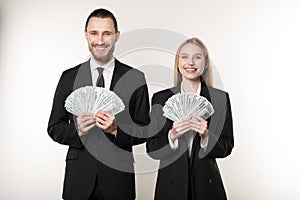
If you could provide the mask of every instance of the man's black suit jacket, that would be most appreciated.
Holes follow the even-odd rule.
[[[145,138],[138,137],[135,133],[126,133],[120,124],[135,124],[139,126],[146,126],[149,122],[149,101],[147,85],[143,73],[120,62],[115,59],[115,68],[113,74],[110,90],[114,91],[123,101],[125,105],[125,110],[115,116],[118,124],[117,138],[105,133],[97,127],[93,127],[87,136],[79,137],[76,128],[76,117],[67,112],[64,107],[65,99],[76,89],[85,86],[92,85],[92,82],[89,61],[67,70],[63,72],[59,81],[54,97],[52,110],[48,125],[48,135],[55,141],[61,144],[68,145],[69,147],[66,159],[66,167],[63,194],[63,199],[82,200],[87,199],[92,192],[95,182],[97,172],[99,176],[99,181],[104,198],[112,200],[127,199],[135,199],[135,186],[132,149],[132,146],[138,144],[145,142]]]
[[[215,158],[224,158],[230,154],[234,145],[231,110],[230,102],[228,94],[220,90],[209,87],[202,80],[200,95],[206,97],[213,105],[215,112],[208,120],[209,140],[206,150],[200,147],[200,136],[196,133],[192,147],[191,157],[189,158],[188,154],[186,138],[181,136],[178,140],[178,147],[175,151],[169,146],[168,133],[172,126],[173,122],[165,118],[160,107],[164,105],[168,98],[175,94],[181,92],[179,87],[172,88],[155,93],[152,98],[151,122],[152,126],[150,130],[151,136],[147,142],[147,152],[151,157],[160,161],[160,165],[157,178],[155,194],[155,200],[177,199],[184,200],[188,200],[189,192],[188,187],[192,188],[192,193],[190,198],[193,200],[204,199],[212,199],[221,200],[226,199],[226,195],[219,170]],[[159,127],[162,127],[161,122],[164,122],[163,128],[155,128],[153,124],[160,124]]]

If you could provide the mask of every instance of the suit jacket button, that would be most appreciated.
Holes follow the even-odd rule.
[[[211,184],[213,182],[211,177],[210,179],[209,177],[209,181],[208,179],[209,184]]]

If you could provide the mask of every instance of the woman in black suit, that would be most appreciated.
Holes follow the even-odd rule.
[[[213,200],[226,199],[226,194],[216,160],[216,158],[224,158],[230,154],[234,145],[231,110],[229,97],[227,93],[212,87],[212,69],[207,49],[203,42],[196,38],[192,38],[183,42],[179,47],[176,54],[174,68],[175,76],[175,87],[155,93],[152,99],[152,119],[155,125],[151,127],[149,132],[150,136],[147,142],[147,153],[154,159],[160,160],[160,167],[158,173],[156,185],[155,196],[155,200],[164,200],[168,199],[177,200]],[[162,107],[171,96],[177,93],[190,93],[190,92],[199,94],[207,99],[214,107],[215,113],[206,120],[196,116],[190,116],[184,119],[173,122],[163,116]]]

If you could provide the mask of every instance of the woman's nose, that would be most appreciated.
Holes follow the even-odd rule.
[[[193,58],[190,58],[188,64],[189,62],[189,65],[193,66],[194,65],[194,61]]]

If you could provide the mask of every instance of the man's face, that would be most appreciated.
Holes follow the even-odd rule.
[[[114,29],[114,25],[112,19],[108,18],[105,18],[91,17],[88,23],[87,29],[85,32],[85,36],[88,42],[88,47],[94,58],[98,63],[98,64],[103,65],[105,64],[113,58],[113,53],[115,46],[115,44],[119,37],[120,33],[118,32]]]

